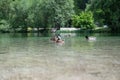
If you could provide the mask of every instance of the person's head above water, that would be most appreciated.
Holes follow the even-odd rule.
[[[61,36],[62,35],[58,34],[55,36],[59,39],[57,40],[61,40]]]

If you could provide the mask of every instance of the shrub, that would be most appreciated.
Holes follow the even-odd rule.
[[[72,23],[74,27],[84,29],[94,29],[95,27],[94,21],[93,14],[91,11],[87,12],[83,12],[85,11],[82,12],[78,15],[74,15],[72,18]]]

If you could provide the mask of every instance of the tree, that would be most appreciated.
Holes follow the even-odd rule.
[[[94,20],[92,12],[88,11],[90,12],[83,12],[85,11],[82,12],[78,15],[73,16],[72,20],[73,22],[73,26],[78,28],[85,29],[94,29],[95,25],[94,24]]]
[[[120,31],[120,22],[119,24],[120,18],[119,14],[120,12],[120,8],[119,10],[120,6],[119,3],[120,5],[120,1],[118,0],[90,0],[90,1],[87,7],[87,10],[89,10],[93,11],[94,15],[94,16],[97,21],[102,20],[104,24],[107,24],[111,30],[111,31],[116,32]]]
[[[74,0],[75,9],[74,7],[76,14],[80,13],[80,12],[85,10],[86,6],[86,3],[89,1],[87,0]]]
[[[0,19],[9,19],[10,6],[11,0],[0,0]]]
[[[12,2],[11,1],[11,6],[10,6],[11,8],[10,15],[11,13],[10,18],[11,30],[12,28],[15,32],[17,28],[18,29],[22,31],[27,32],[28,25],[29,26],[33,26],[33,11],[31,10],[35,10],[31,8],[33,4],[33,0],[28,0],[30,1],[24,0],[16,0]]]
[[[43,14],[42,10],[43,12],[42,7],[44,5],[43,2],[43,0],[31,0],[33,1],[32,4],[32,5],[29,10],[30,12],[29,13],[29,17],[28,18],[30,22],[31,23],[33,24],[28,25],[34,27],[32,28],[37,28],[38,32],[40,27],[44,28],[45,27],[44,24],[43,18]]]
[[[5,31],[9,29],[10,27],[9,26],[10,24],[8,20],[9,20],[9,17],[10,13],[9,15],[10,10],[10,6],[11,0],[0,0],[0,30],[4,31],[5,29]]]
[[[64,27],[66,22],[71,19],[71,17],[74,13],[74,9],[73,11],[74,5],[74,1],[72,0],[48,0],[47,2],[47,0],[43,3],[45,3],[44,6],[44,11],[43,11],[45,19],[46,19],[45,22],[49,24],[46,26],[57,27],[59,30],[60,27]]]
[[[30,27],[39,29],[41,27],[47,29],[47,28],[56,27],[59,29],[60,27],[64,27],[67,22],[70,22],[71,18],[71,17],[74,13],[74,9],[73,11],[74,5],[74,1],[72,0],[61,0],[63,1],[59,0],[1,0],[0,3],[0,19],[1,25],[2,23],[4,21],[4,22],[9,24],[9,28],[12,30],[16,31],[17,30],[21,30],[27,32],[27,28]],[[1,20],[4,20],[2,21],[1,23]]]

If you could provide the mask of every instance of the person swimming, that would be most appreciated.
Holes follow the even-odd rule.
[[[49,40],[56,41],[57,41],[58,38],[55,36],[53,37]]]
[[[57,43],[64,43],[64,39],[63,41],[62,38],[60,34],[57,34],[51,38],[51,40]]]
[[[57,36],[58,40],[62,40],[61,35],[59,33]]]
[[[57,35],[57,39],[56,43],[64,43],[64,39],[63,41],[62,38],[60,34]]]

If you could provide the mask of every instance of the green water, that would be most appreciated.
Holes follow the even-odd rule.
[[[91,34],[96,37],[96,41],[90,41],[86,40],[83,34],[73,34],[71,33],[69,37],[68,34],[61,34],[65,42],[64,44],[58,44],[49,40],[51,35],[47,35],[27,34],[28,35],[22,34],[0,34],[0,80],[120,80],[119,73],[120,75],[120,37],[119,35],[105,34]]]

